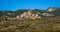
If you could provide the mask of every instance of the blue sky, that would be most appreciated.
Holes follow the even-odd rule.
[[[49,7],[60,7],[60,0],[0,0],[0,10],[12,10],[25,9],[47,9]]]

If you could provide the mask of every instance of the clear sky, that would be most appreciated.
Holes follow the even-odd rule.
[[[60,7],[60,0],[0,0],[0,10],[12,10],[25,9],[47,9],[49,7]]]

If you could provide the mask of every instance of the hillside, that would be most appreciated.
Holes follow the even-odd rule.
[[[48,13],[54,14],[56,16],[60,16],[60,8],[49,8],[48,10],[49,12]]]
[[[1,20],[0,23],[0,32],[60,32],[60,18],[43,18],[41,19],[30,20],[32,19],[25,20],[10,20],[12,21],[8,20],[10,21]]]
[[[46,18],[53,17],[60,17],[60,8],[51,7],[45,10],[35,9],[29,10],[31,9],[22,9],[14,11],[10,11],[6,10],[4,11],[0,11],[0,19],[4,19],[2,20],[7,19],[13,19],[11,20],[15,19],[13,20],[18,19],[40,19],[44,17]]]
[[[45,10],[35,9],[31,10],[29,9],[23,10],[25,9],[13,11],[9,11],[5,10],[6,11],[0,11],[0,32],[60,32],[60,8],[49,8]]]

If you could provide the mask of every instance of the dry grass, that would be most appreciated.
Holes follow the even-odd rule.
[[[60,19],[58,17],[57,19],[53,18],[47,18],[49,19],[45,18],[47,19],[43,18],[42,19],[30,20],[15,20],[9,21],[1,20],[0,23],[0,32],[60,32]]]

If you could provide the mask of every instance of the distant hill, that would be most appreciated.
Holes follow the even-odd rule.
[[[60,8],[48,8],[49,13],[48,11],[48,13],[54,14],[56,16],[60,16]]]
[[[59,11],[60,9],[60,8],[53,7],[49,7],[47,10],[50,12],[55,11]]]
[[[16,17],[19,16],[20,18],[23,13],[27,13],[27,15],[24,15],[25,17],[30,17],[31,18],[31,17],[35,17],[37,14],[39,17],[51,17],[54,16],[54,17],[57,16],[57,17],[60,16],[60,8],[50,7],[50,8],[48,8],[47,10],[33,9],[32,10],[29,9],[20,9],[20,10],[16,10],[16,11],[7,11],[6,9],[5,11],[0,11],[0,19],[1,17],[11,17],[11,18],[15,18]],[[29,14],[30,13],[30,16],[28,16]],[[32,15],[35,15],[35,16],[32,16]],[[32,11],[30,12],[30,11]],[[32,12],[32,13],[31,13]],[[23,18],[24,18],[24,17]]]

